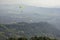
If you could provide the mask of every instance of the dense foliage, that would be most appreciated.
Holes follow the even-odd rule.
[[[6,40],[58,40],[54,38],[44,37],[39,36],[41,37],[34,36],[36,37],[32,37],[29,39],[25,37],[15,38],[9,38]]]
[[[46,22],[39,22],[39,23],[26,23],[26,22],[13,23],[13,24],[0,24],[0,40],[5,40],[6,38],[8,38],[7,40],[56,40],[56,39],[53,39],[53,37],[60,37],[60,30],[57,29],[54,26]],[[37,36],[47,36],[47,37],[37,37]],[[26,36],[26,37],[21,37],[21,36]],[[35,37],[31,37],[31,36],[35,36]],[[26,37],[29,37],[29,38],[26,38]],[[37,36],[35,36],[36,34]],[[10,36],[11,38],[9,38]],[[18,36],[19,38],[17,38]],[[51,38],[48,38],[51,37]],[[31,38],[30,37],[31,37]]]

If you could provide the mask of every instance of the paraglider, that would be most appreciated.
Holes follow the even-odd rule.
[[[23,11],[24,7],[25,6],[21,5],[19,7],[21,11],[20,10],[21,14]]]

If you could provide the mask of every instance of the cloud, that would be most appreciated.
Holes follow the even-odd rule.
[[[0,4],[17,4],[18,2],[18,0],[0,0]]]
[[[55,7],[55,6],[59,7],[60,5],[60,0],[0,0],[0,4],[22,4],[34,6],[41,7]]]
[[[23,0],[22,3],[27,5],[38,6],[39,7],[40,6],[45,7],[49,7],[60,6],[60,0]]]

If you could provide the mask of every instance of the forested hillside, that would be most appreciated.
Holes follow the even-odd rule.
[[[47,36],[47,37],[51,37],[52,38],[52,37],[60,37],[60,30],[59,30],[55,28],[54,25],[48,23],[48,22],[39,22],[39,23],[26,23],[26,22],[13,23],[13,24],[0,24],[0,38],[2,39],[2,38],[8,38],[8,37],[24,37],[25,36],[29,38],[30,37],[37,35],[37,36]],[[1,37],[3,37],[1,38]]]

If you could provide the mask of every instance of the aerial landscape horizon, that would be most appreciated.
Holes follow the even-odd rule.
[[[58,0],[0,0],[0,40],[60,40],[60,1]]]

